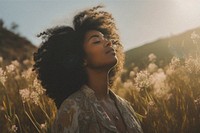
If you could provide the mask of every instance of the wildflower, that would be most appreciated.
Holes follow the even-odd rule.
[[[133,83],[129,80],[125,82],[124,81],[123,86],[125,88],[129,88],[133,87]]]
[[[31,101],[30,100],[30,90],[26,88],[26,89],[19,90],[19,92],[22,98],[23,103]]]
[[[153,86],[153,92],[156,97],[161,98],[167,97],[169,90],[169,89],[166,83],[165,82],[167,76],[166,75],[163,71],[159,70],[161,71],[155,73],[152,75],[151,76],[151,82]]]
[[[199,106],[200,104],[200,96],[198,97],[194,100],[195,105]]]
[[[0,70],[0,82],[4,85],[6,81],[7,77],[5,72],[1,67]]]
[[[30,97],[31,101],[37,105],[38,105],[39,101],[39,94],[37,92],[33,91],[32,91],[30,95]]]
[[[170,65],[174,68],[181,66],[180,65],[180,59],[176,57],[173,57],[171,60],[171,61]]]
[[[19,67],[20,65],[18,61],[16,60],[15,60],[10,63],[16,67]]]
[[[13,64],[9,64],[11,65],[6,66],[6,71],[9,73],[13,72],[15,70],[15,66]]]
[[[171,60],[171,61],[167,70],[166,69],[166,73],[169,75],[172,74],[175,70],[175,69],[179,68],[181,63],[180,64],[180,59],[176,57],[173,57]]]
[[[151,53],[151,55],[150,53],[148,57],[150,62],[155,62],[157,57],[156,56],[155,54]]]
[[[11,130],[10,128],[11,132],[17,132],[18,127],[16,125],[12,125]]]
[[[196,74],[200,72],[200,59],[196,58],[192,58],[191,56],[185,60],[185,65],[186,71],[187,69],[189,73],[195,72],[194,73]]]
[[[23,89],[19,91],[20,94],[22,98],[23,103],[30,102],[35,104],[38,105],[39,101],[39,94],[35,91],[31,91],[30,89],[26,88],[27,89]]]
[[[158,67],[155,63],[151,63],[147,66],[149,67],[147,68],[150,73],[152,73],[156,71],[157,71]]]
[[[40,83],[36,77],[33,82],[33,86],[38,94],[40,95],[44,93],[45,89],[43,89]]]
[[[166,80],[166,76],[164,72],[162,70],[161,72],[157,72],[152,75],[151,76],[151,82],[153,85],[154,89],[158,89],[157,90],[161,88],[165,87],[165,85],[164,81]]]
[[[142,71],[138,73],[137,74],[135,79],[135,83],[136,87],[141,88],[146,88],[150,87],[151,83],[150,78],[150,74],[145,70],[146,71]]]
[[[200,39],[200,37],[194,30],[191,35],[191,38],[194,44],[197,44],[197,39]]]
[[[25,60],[23,60],[23,64],[25,65],[29,65],[30,63],[31,62],[27,59]]]
[[[32,75],[33,77],[32,68],[30,68],[27,70],[22,72],[22,77],[26,79],[31,79]]]
[[[133,70],[134,72],[138,72],[139,70],[139,68],[138,67],[134,67]]]
[[[47,128],[47,122],[40,124],[40,128],[43,130],[46,130]]]
[[[136,75],[134,71],[132,71],[129,73],[129,77],[132,78]]]

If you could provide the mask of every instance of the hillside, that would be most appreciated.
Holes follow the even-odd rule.
[[[165,38],[159,39],[153,42],[145,44],[139,47],[132,49],[129,50],[125,52],[126,57],[125,60],[125,67],[127,68],[131,67],[132,62],[133,63],[137,66],[142,69],[143,68],[148,64],[148,55],[152,53],[153,53],[157,56],[157,60],[158,62],[155,62],[161,66],[161,67],[167,64],[171,59],[174,56],[181,58],[183,58],[188,55],[191,54],[195,54],[195,52],[199,46],[200,44],[200,38],[196,39],[199,40],[195,43],[194,44],[192,37],[191,39],[191,35],[195,33],[195,34],[200,35],[200,27],[193,29],[180,34]],[[194,34],[193,37],[195,37]]]
[[[17,60],[21,62],[22,61],[25,59],[30,59],[32,58],[32,54],[36,49],[36,47],[29,41],[24,37],[22,37],[9,30],[1,25],[0,28],[0,56],[3,57],[4,61],[6,62],[10,62],[12,60]]]

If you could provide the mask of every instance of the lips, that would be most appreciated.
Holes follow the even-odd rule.
[[[105,52],[106,54],[110,53],[114,53],[115,55],[115,50],[112,48],[109,49]]]

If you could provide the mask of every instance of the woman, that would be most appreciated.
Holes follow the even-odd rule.
[[[115,94],[111,89],[114,85],[116,77],[117,77],[122,69],[124,56],[122,47],[112,15],[105,11],[100,10],[103,6],[98,6],[78,13],[74,18],[73,23],[73,27],[65,26],[57,27],[47,30],[39,35],[43,37],[44,41],[39,49],[34,55],[35,62],[34,67],[43,86],[43,87],[47,89],[47,94],[55,100],[56,104],[59,109],[52,128],[52,133],[112,133],[110,132],[119,133],[141,133],[142,130],[134,111],[129,103]]]

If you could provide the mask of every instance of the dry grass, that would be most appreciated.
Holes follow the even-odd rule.
[[[149,63],[148,67],[140,71],[137,66],[133,66],[132,70],[128,72],[125,70],[124,72],[129,74],[129,76],[124,83],[118,78],[118,82],[114,91],[119,95],[131,102],[141,121],[142,126],[145,133],[200,133],[200,57],[197,53],[195,57],[189,57],[180,60],[179,58],[174,57],[171,61],[165,68],[160,68],[156,63],[156,56],[152,53],[149,57]],[[13,132],[25,133],[34,132],[46,133],[51,131],[51,126],[56,114],[57,110],[53,100],[48,97],[45,93],[45,89],[41,87],[40,83],[36,78],[36,74],[31,71],[32,64],[29,60],[24,61],[24,64],[20,64],[16,61],[14,61],[8,66],[3,65],[3,59],[0,57],[0,130],[2,133]],[[21,66],[27,66],[25,68]]]

